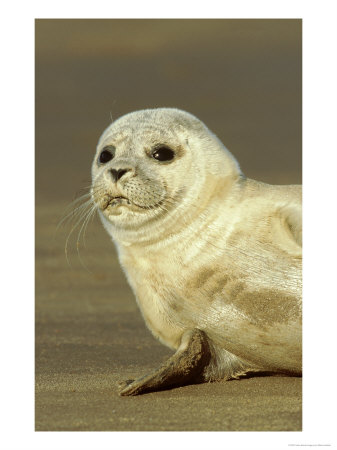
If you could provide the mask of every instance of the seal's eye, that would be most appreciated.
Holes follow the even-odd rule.
[[[108,162],[113,159],[113,158],[115,154],[115,147],[111,145],[104,147],[102,151],[99,156],[99,162],[103,164]]]
[[[159,161],[169,161],[173,159],[175,155],[174,151],[168,147],[166,146],[158,146],[160,147],[156,147],[151,156],[155,159]]]

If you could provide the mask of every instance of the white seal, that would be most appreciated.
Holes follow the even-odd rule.
[[[268,372],[301,375],[301,295],[302,291],[301,238],[301,186],[273,186],[245,178],[236,160],[215,135],[196,117],[179,109],[162,108],[133,112],[122,117],[110,125],[100,138],[92,168],[92,196],[104,225],[117,248],[120,262],[126,274],[146,323],[153,335],[176,352],[167,362],[146,377],[124,384],[121,395],[133,395],[183,384],[234,378],[252,372]]]

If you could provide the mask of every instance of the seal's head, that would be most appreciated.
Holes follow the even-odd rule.
[[[202,122],[189,113],[173,108],[159,108],[132,112],[118,119],[105,130],[98,143],[96,155],[92,167],[92,195],[104,224],[112,236],[118,232],[143,229],[159,219],[165,221],[165,216],[176,219],[184,215],[184,211],[191,211],[191,203],[202,211],[203,203],[207,201],[207,191],[213,192],[219,182],[236,179],[242,175],[235,159],[217,138]]]

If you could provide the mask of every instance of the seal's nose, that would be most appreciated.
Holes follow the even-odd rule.
[[[128,169],[110,169],[110,172],[114,181],[117,182],[123,175],[131,170],[131,169],[126,168]]]

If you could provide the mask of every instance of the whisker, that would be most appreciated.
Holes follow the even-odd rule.
[[[97,208],[98,207],[94,204],[91,208],[86,214],[86,216],[83,221],[83,223],[79,231],[78,237],[77,240],[78,244],[80,244],[80,237],[83,229],[83,245],[85,249],[85,235],[86,227],[92,215],[96,212]]]
[[[91,198],[86,201],[86,202],[72,210],[60,220],[56,228],[57,231],[63,223],[64,224],[69,218],[75,219],[77,215],[81,212],[81,210],[93,202]]]
[[[82,220],[92,208],[92,204],[91,203],[88,205],[86,205],[86,210],[82,211],[80,216],[79,218],[69,233],[65,243],[65,251],[66,259],[68,263],[69,266],[71,266],[68,256],[68,246],[69,240],[73,232],[81,222]]]
[[[85,232],[86,225],[88,222],[88,221],[93,214],[96,210],[96,205],[93,205],[89,211],[87,212],[82,224],[82,225],[79,231],[76,244],[78,257],[82,266],[90,273],[92,273],[87,267],[84,263],[81,257],[80,252],[80,239],[83,228]],[[85,240],[84,242],[84,248],[85,246]]]

